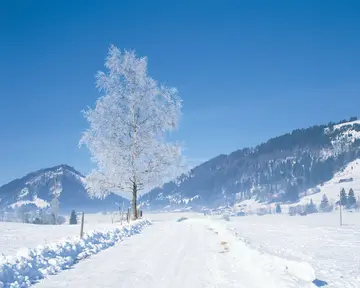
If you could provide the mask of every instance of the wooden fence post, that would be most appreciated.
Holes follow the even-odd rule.
[[[121,218],[121,226],[123,222],[124,206],[124,200],[122,204]]]
[[[82,212],[81,224],[80,237],[81,239],[83,236],[83,234],[84,230],[83,232],[84,228],[84,212]]]

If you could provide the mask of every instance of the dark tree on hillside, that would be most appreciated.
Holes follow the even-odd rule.
[[[358,120],[358,117],[354,116],[349,119],[350,122]]]
[[[311,199],[309,204],[306,205],[305,210],[307,214],[317,213],[318,212],[315,204],[314,204],[312,199]]]
[[[342,188],[340,192],[340,202],[342,206],[347,206],[347,196],[346,192],[344,188]]]
[[[282,210],[280,204],[277,204],[276,207],[276,213],[278,214],[282,213]]]
[[[347,203],[347,207],[351,208],[355,206],[356,204],[356,200],[354,192],[352,188],[350,188],[348,195]]]
[[[69,224],[72,225],[76,225],[77,223],[77,216],[75,210],[72,210],[71,215],[69,220]]]
[[[297,186],[290,184],[289,184],[286,190],[286,192],[284,196],[284,200],[287,201],[295,202],[296,201],[299,199],[298,190]]]

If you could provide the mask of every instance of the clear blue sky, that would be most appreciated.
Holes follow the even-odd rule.
[[[184,114],[177,137],[185,141],[187,147],[186,155],[195,163],[247,146],[252,146],[293,129],[360,115],[360,3],[356,1],[140,1],[59,1],[14,1],[1,1],[0,12],[0,89],[1,93],[0,116],[0,185],[34,170],[64,163],[71,165],[85,174],[90,171],[91,164],[87,150],[77,148],[80,133],[87,127],[80,111],[88,105],[93,105],[99,94],[94,87],[94,74],[102,68],[109,44],[113,43],[120,48],[134,48],[139,56],[149,56],[149,75],[178,88],[184,101]]]

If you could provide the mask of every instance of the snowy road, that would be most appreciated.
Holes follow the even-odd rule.
[[[316,287],[311,283],[315,276],[311,267],[306,263],[292,262],[251,249],[246,244],[239,240],[220,223],[207,219],[192,218],[178,223],[175,219],[160,221],[154,221],[154,225],[146,229],[140,234],[128,239],[109,249],[77,264],[72,269],[63,271],[57,275],[51,276],[35,285],[36,288],[65,287],[102,287],[106,288],[133,287],[241,287],[247,288],[262,287],[275,288],[288,287]]]

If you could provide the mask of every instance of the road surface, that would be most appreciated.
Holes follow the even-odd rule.
[[[235,287],[244,288],[277,287],[317,287],[311,283],[315,278],[313,268],[306,263],[293,262],[260,252],[249,247],[226,229],[222,222],[203,218],[192,218],[179,222],[174,219],[155,221],[140,234],[127,239],[113,247],[74,265],[72,269],[66,270],[42,280],[33,286],[37,288],[85,287],[89,288],[96,287],[108,288],[131,287],[167,287],[172,288],[197,287]]]

